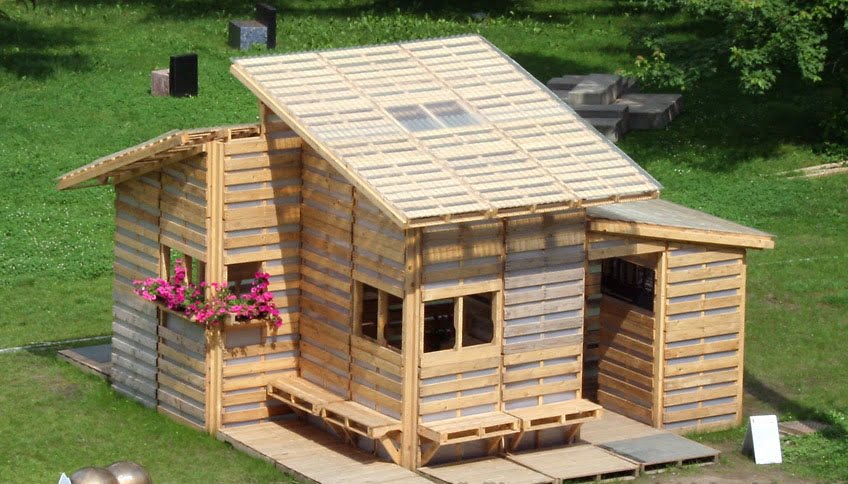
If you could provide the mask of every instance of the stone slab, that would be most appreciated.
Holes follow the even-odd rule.
[[[624,118],[599,117],[600,118],[588,117],[584,117],[584,119],[603,135],[613,142],[618,142],[625,133],[625,122]]]
[[[644,469],[649,470],[654,467],[702,462],[705,461],[714,462],[721,452],[675,434],[665,433],[616,441],[605,443],[602,447],[624,458],[640,463]]]
[[[571,104],[610,104],[618,98],[622,90],[623,84],[622,77],[617,75],[607,74],[599,74],[595,73],[587,76],[568,93],[568,102]]]
[[[579,75],[563,75],[563,76],[550,79],[547,83],[547,87],[553,91],[570,91],[582,81],[587,76]]]
[[[238,20],[229,22],[229,28],[228,45],[233,48],[241,50],[246,50],[255,45],[266,45],[268,37],[268,27],[256,20]]]
[[[638,129],[642,130],[653,129],[661,129],[666,126],[683,111],[682,94],[653,94],[631,93],[623,95],[616,100],[614,104],[625,105],[629,107],[628,116],[628,129]]]
[[[170,96],[170,73],[169,69],[159,69],[151,72],[151,94],[154,96]]]

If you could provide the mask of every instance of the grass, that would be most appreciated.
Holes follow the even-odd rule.
[[[113,192],[107,187],[58,193],[53,178],[93,159],[172,129],[255,121],[256,101],[228,72],[230,56],[239,55],[225,46],[227,19],[250,17],[250,3],[194,0],[107,5],[90,0],[72,3],[44,0],[34,11],[15,1],[1,4],[13,20],[0,22],[0,156],[0,307],[0,347],[109,333]],[[722,70],[714,78],[685,93],[686,112],[668,130],[629,134],[620,146],[663,184],[665,198],[777,234],[776,250],[750,253],[746,370],[746,386],[756,411],[775,411],[786,417],[815,417],[831,421],[848,411],[848,359],[842,357],[848,322],[848,179],[842,176],[813,180],[789,180],[776,173],[831,160],[818,152],[818,123],[837,96],[828,86],[811,87],[799,84],[788,74],[775,93],[762,98],[738,95],[734,79]],[[279,51],[295,51],[475,32],[483,34],[542,80],[565,73],[608,72],[630,65],[635,54],[629,38],[638,29],[662,23],[682,39],[696,40],[697,29],[682,17],[656,17],[622,7],[619,2],[546,0],[469,2],[412,2],[400,0],[293,0],[280,3]],[[200,55],[200,97],[189,99],[154,98],[148,95],[150,70],[167,66],[168,55],[192,51]],[[848,477],[833,454],[846,439],[839,432],[821,437],[834,445],[811,444],[788,464],[815,478]],[[58,468],[57,457],[26,453],[15,464]],[[126,429],[163,424],[143,411]],[[481,10],[491,13],[485,22],[470,22],[468,13]],[[52,363],[15,356],[15,366]],[[45,424],[32,419],[33,432],[45,432]],[[73,405],[80,408],[97,403],[84,400]],[[110,459],[92,454],[87,457],[100,462]],[[13,394],[3,385],[0,399]],[[24,410],[21,418],[35,418]]]
[[[56,482],[63,471],[69,475],[77,469],[88,466],[106,466],[118,460],[133,460],[146,468],[155,482],[194,482],[245,483],[296,482],[283,476],[274,466],[252,458],[228,445],[210,438],[207,434],[186,427],[154,413],[134,402],[114,394],[105,381],[87,374],[57,359],[54,353],[17,353],[0,356],[0,364],[5,369],[0,374],[0,459],[0,482]]]

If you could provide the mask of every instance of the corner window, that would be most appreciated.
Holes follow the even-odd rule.
[[[240,295],[250,291],[256,273],[261,272],[262,268],[261,262],[250,262],[228,265],[227,270],[228,287],[233,294]]]
[[[654,297],[655,275],[654,270],[646,268],[640,266],[619,258],[603,259],[602,265],[601,292],[639,307],[650,311],[654,310]]]
[[[439,300],[424,302],[424,353],[446,350],[456,349],[492,343],[494,338],[494,293],[484,293]]]
[[[357,310],[354,319],[355,335],[371,340],[382,346],[398,350],[402,349],[402,334],[403,300],[399,297],[364,283],[357,282],[354,296]]]

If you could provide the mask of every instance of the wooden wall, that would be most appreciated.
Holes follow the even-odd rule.
[[[504,354],[503,397],[505,410],[581,398],[585,275],[585,211],[579,211],[507,219],[506,258],[504,280]]]
[[[422,239],[422,288],[425,301],[457,296],[457,292],[469,294],[498,291],[502,288],[503,254],[503,222],[495,221],[451,224],[424,229]],[[426,422],[498,410],[500,406],[501,365],[501,345],[493,344],[422,354],[420,363],[419,414],[422,421]],[[501,333],[497,328],[495,342]],[[501,305],[500,299],[492,303]]]
[[[288,412],[281,402],[267,399],[266,385],[284,375],[297,371],[297,359],[298,343],[296,335],[285,329],[275,330],[264,325],[252,325],[240,327],[228,327],[224,332],[224,347],[222,377],[222,423],[224,427],[246,423],[253,423],[267,420]]]
[[[349,397],[350,352],[352,285],[351,280],[353,187],[314,151],[305,147],[303,153],[303,175],[301,271],[301,357],[300,366],[301,376],[342,396]]]
[[[116,216],[113,300],[112,366],[111,375],[112,385],[115,390],[148,406],[156,406],[156,375],[158,315],[156,307],[133,293],[133,281],[159,276],[159,174],[154,173],[117,185],[115,206]]]
[[[190,256],[199,261],[206,261],[207,231],[206,188],[207,172],[205,159],[202,155],[163,167],[160,174],[161,185],[159,209],[161,214],[160,223],[160,243]]]
[[[692,430],[730,426],[741,422],[746,267],[744,250],[669,243],[666,295],[666,311],[663,379],[662,414],[662,426],[667,429]]]
[[[600,261],[587,261],[585,288],[583,360],[583,398],[597,402],[598,378],[598,368],[600,352],[600,315],[601,293],[600,285],[602,265]]]
[[[206,376],[206,340],[204,328],[170,312],[161,312],[161,324],[158,329],[159,341],[157,349],[157,394],[158,410],[185,424],[200,429],[205,428]]]
[[[627,416],[635,420],[651,425],[653,421],[654,377],[656,369],[654,360],[655,326],[654,312],[646,310],[607,295],[602,295],[600,305],[599,355],[597,400],[603,407]]]

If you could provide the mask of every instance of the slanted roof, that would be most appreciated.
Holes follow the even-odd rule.
[[[752,248],[774,248],[774,236],[770,234],[660,199],[649,200],[629,202],[588,208],[589,230],[653,238]]]
[[[582,119],[574,111],[496,47],[477,35],[357,48],[237,59],[230,70],[266,105],[401,226],[410,226],[559,209],[657,196],[660,185],[627,156]]]
[[[139,144],[100,158],[86,165],[58,177],[57,190],[103,185],[108,183],[116,184],[160,168],[164,164],[172,163],[200,154],[203,150],[203,143],[217,139],[230,139],[258,135],[260,126],[254,124],[208,128],[202,128],[186,130],[173,130]],[[82,185],[90,180],[94,183]]]

